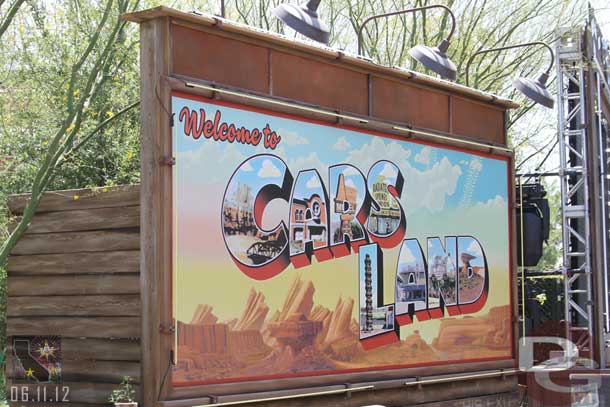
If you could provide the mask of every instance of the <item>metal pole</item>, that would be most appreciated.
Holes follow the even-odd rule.
[[[385,123],[377,120],[363,118],[335,112],[315,107],[311,107],[293,102],[285,101],[278,99],[260,96],[222,88],[216,85],[204,84],[185,81],[183,86],[197,88],[220,94],[225,94],[261,103],[287,107],[331,117],[349,120],[362,124],[370,124],[381,125]],[[445,135],[428,130],[421,129],[414,127],[407,127],[385,124],[393,130],[397,130],[409,134],[418,134],[431,137],[440,140],[450,141],[467,146],[483,147],[492,151],[497,151],[514,153],[513,149],[495,145],[477,142]]]
[[[449,42],[455,30],[456,22],[455,17],[453,13],[449,7],[440,4],[431,5],[422,7],[407,9],[375,15],[367,17],[359,27],[358,30],[358,55],[362,55],[363,31],[364,27],[371,21],[376,19],[381,18],[409,13],[419,11],[435,8],[441,8],[448,12],[451,18],[451,29],[445,41]]]
[[[531,42],[518,44],[502,47],[486,49],[478,51],[471,55],[466,65],[465,71],[466,77],[466,86],[469,86],[469,69],[472,62],[476,56],[483,54],[505,50],[531,46],[538,45],[544,46],[549,52],[551,56],[549,66],[545,72],[548,75],[554,66],[555,58],[554,52],[551,47],[547,44],[543,42],[535,41],[537,42]]]
[[[224,18],[225,18],[225,0],[221,0],[221,17]]]
[[[536,172],[532,173],[526,173],[518,174],[514,175],[518,178],[519,177],[527,177],[531,178],[548,177],[557,176],[561,175],[557,172]]]

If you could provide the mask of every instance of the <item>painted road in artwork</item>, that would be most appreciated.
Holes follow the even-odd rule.
[[[175,386],[409,367],[423,365],[512,358],[507,161],[503,158],[476,154],[282,116],[177,93],[172,97],[174,156],[174,314],[176,322],[177,364],[171,377]]]

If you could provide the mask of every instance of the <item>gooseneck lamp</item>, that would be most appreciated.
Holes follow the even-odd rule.
[[[546,71],[540,73],[536,79],[524,78],[515,78],[512,83],[514,87],[531,100],[548,108],[554,108],[554,99],[546,87],[546,83],[549,77],[550,72],[554,64],[554,53],[551,47],[547,44],[543,42],[529,42],[527,43],[517,44],[508,46],[481,50],[473,54],[469,59],[466,66],[466,85],[469,86],[469,69],[472,62],[477,55],[493,52],[497,52],[510,49],[534,46],[544,46],[549,52],[551,57],[549,66]]]
[[[455,80],[457,76],[457,70],[456,66],[449,58],[446,54],[452,36],[455,30],[455,17],[451,9],[443,5],[431,5],[370,16],[365,19],[358,29],[358,54],[361,55],[363,50],[363,31],[365,26],[371,21],[375,19],[398,15],[435,8],[442,8],[451,16],[451,30],[445,39],[436,47],[432,47],[424,45],[416,45],[408,51],[409,55],[426,67],[440,76],[451,80]]]
[[[321,0],[310,0],[304,5],[283,4],[277,7],[272,11],[273,15],[281,20],[287,25],[299,33],[309,38],[321,43],[328,44],[329,40],[329,31],[325,24],[320,20],[317,11]]]

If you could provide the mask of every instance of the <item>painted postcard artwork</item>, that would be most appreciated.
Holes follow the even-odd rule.
[[[173,168],[173,302],[176,360],[171,379],[176,386],[363,371],[512,358],[509,243],[508,161],[501,157],[481,154],[287,116],[177,93],[172,96],[174,155],[177,163]]]

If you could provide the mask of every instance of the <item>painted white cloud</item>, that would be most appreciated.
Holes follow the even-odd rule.
[[[380,175],[387,177],[385,178],[393,179],[397,177],[398,173],[395,167],[388,163],[385,163],[384,167],[380,173]]]
[[[346,177],[357,175],[359,175],[359,172],[354,168],[352,167],[348,167],[344,170],[343,170],[342,174]]]
[[[435,163],[431,168],[421,171],[406,163],[402,168],[406,187],[403,193],[405,197],[406,203],[404,207],[407,215],[416,211],[417,209],[424,208],[433,213],[442,211],[445,207],[447,197],[451,196],[455,193],[459,177],[463,174],[459,165],[453,165],[447,157],[443,157],[440,161]]]
[[[296,177],[299,171],[304,170],[316,169],[322,178],[329,176],[328,175],[328,166],[321,161],[318,156],[315,152],[311,152],[310,154],[304,157],[300,155],[298,158],[290,160],[288,165],[292,174]]]
[[[349,187],[356,189],[357,188],[355,182],[354,184],[353,180],[348,178],[349,179],[346,179],[345,184],[348,188]]]
[[[451,163],[448,158],[444,157],[430,168],[421,171],[411,165],[407,160],[412,154],[411,150],[394,141],[387,141],[377,136],[360,148],[351,152],[346,161],[353,163],[366,174],[372,165],[381,157],[396,164],[400,168],[405,180],[402,202],[407,216],[422,208],[426,209],[433,213],[440,212],[445,208],[446,200],[455,193],[459,178],[463,173],[459,165]]]
[[[488,200],[484,202],[478,202],[469,209],[474,212],[478,212],[482,210],[507,210],[507,203],[505,199],[500,195],[496,195],[495,197]]]
[[[231,144],[224,144],[204,141],[197,143],[195,150],[181,151],[176,152],[176,165],[178,173],[186,173],[199,174],[202,176],[192,177],[191,181],[206,185],[226,180],[247,157],[238,150],[237,145]]]
[[[277,132],[282,138],[281,142],[289,146],[304,145],[309,144],[309,140],[303,136],[299,135],[298,133],[280,128]]]
[[[251,172],[253,171],[253,167],[251,166],[250,162],[246,162],[241,168],[242,171],[247,172]]]
[[[394,163],[402,169],[402,164],[411,156],[411,150],[404,148],[402,145],[395,141],[386,142],[382,137],[373,137],[370,143],[363,145],[360,149],[354,150],[350,153],[346,161],[355,164],[366,175],[373,164],[381,158],[385,159]]]
[[[407,245],[403,245],[400,252],[400,262],[408,263],[412,263],[416,260],[413,254]]]
[[[423,147],[421,151],[414,157],[415,162],[426,165],[429,164],[430,160],[430,155],[431,151],[430,147]]]
[[[480,248],[477,242],[473,240],[469,246],[466,251],[469,253],[478,257],[482,257],[481,249]]]
[[[263,162],[261,167],[257,174],[259,177],[264,178],[273,178],[280,177],[281,173],[279,169],[273,164],[271,160],[267,159],[266,158]]]
[[[334,150],[340,151],[344,151],[351,147],[350,143],[347,140],[345,136],[341,136],[337,141],[332,148]]]
[[[307,181],[306,186],[309,189],[316,189],[321,187],[321,183],[319,179],[316,175],[312,175],[310,179]]]

